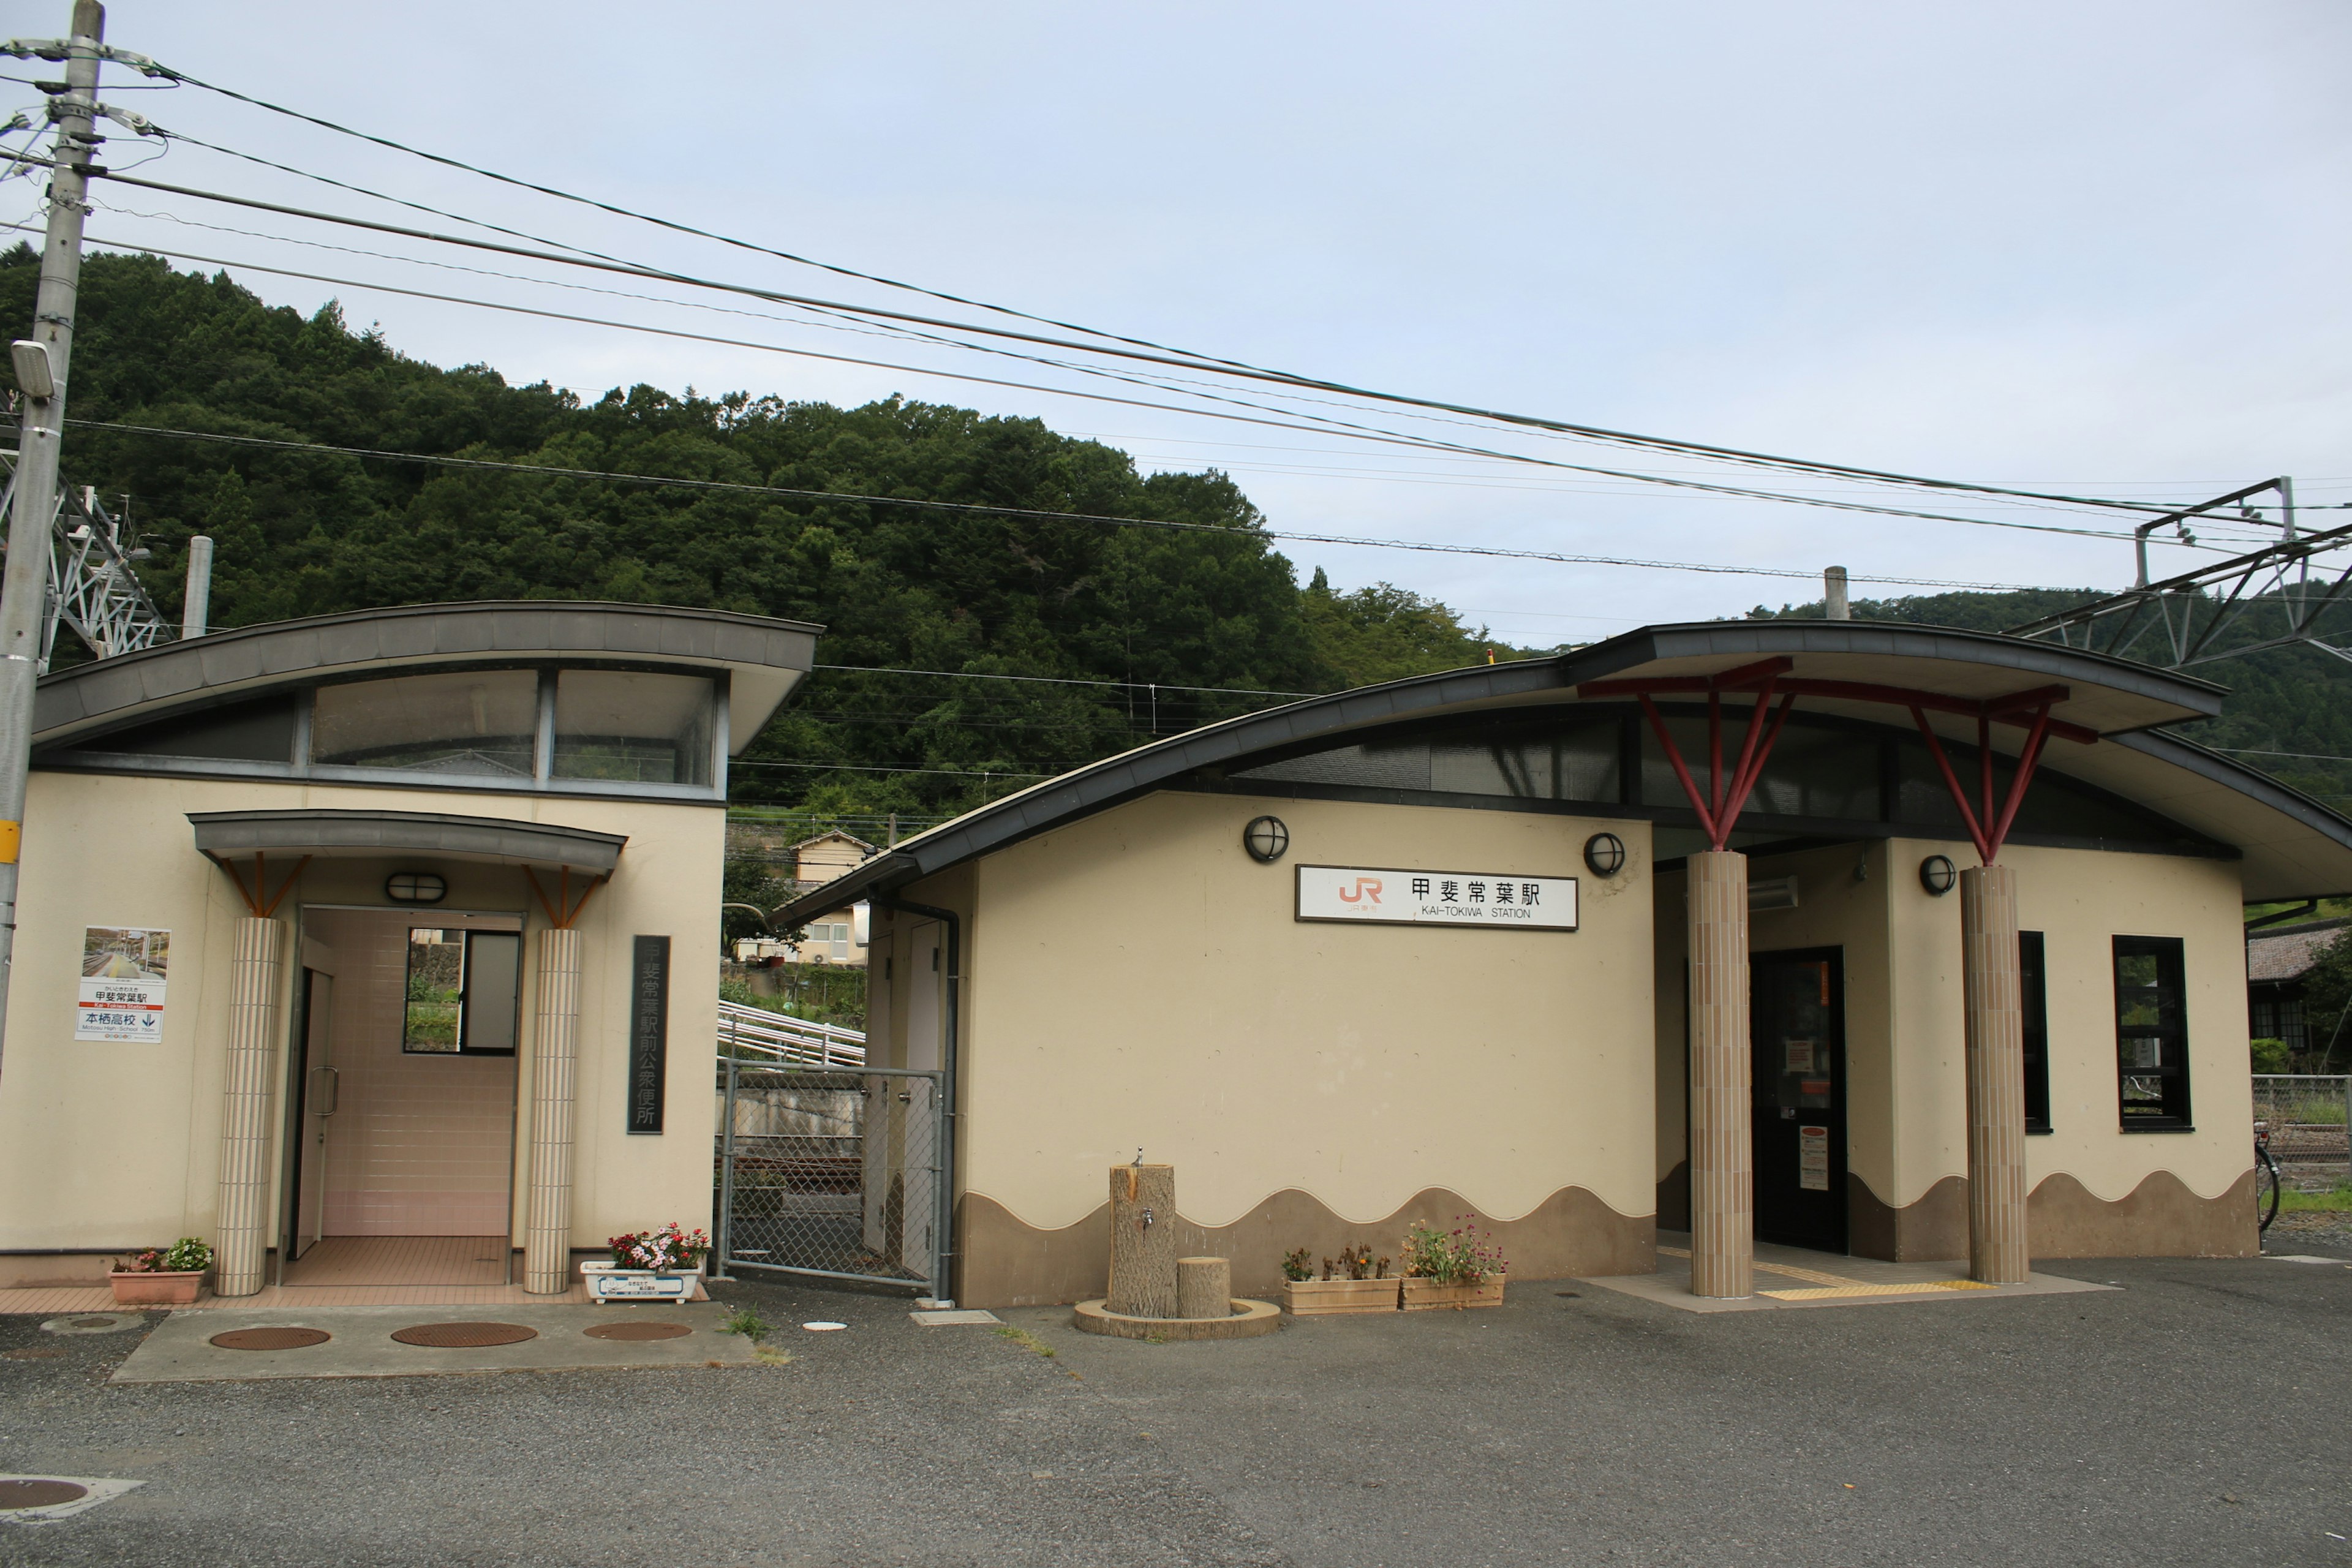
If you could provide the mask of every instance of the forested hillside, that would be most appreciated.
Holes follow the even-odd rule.
[[[332,306],[310,318],[263,304],[229,280],[176,272],[160,259],[93,255],[84,271],[69,414],[84,421],[585,469],[1210,524],[1216,532],[1171,531],[483,471],[126,433],[79,423],[68,433],[67,478],[121,498],[153,553],[142,576],[168,616],[177,613],[187,537],[204,531],[217,541],[213,619],[220,627],[394,603],[500,597],[596,597],[710,606],[824,623],[826,664],[1126,683],[1052,685],[823,671],[810,681],[736,773],[736,798],[838,814],[935,818],[1016,784],[1273,700],[1246,693],[1320,691],[1475,661],[1487,642],[1440,605],[1386,584],[1348,595],[1298,583],[1245,495],[1222,473],[1139,475],[1124,453],[1023,420],[895,399],[852,410],[776,396],[680,396],[638,385],[586,404],[549,385],[511,386],[487,365],[444,370],[404,357],[373,333],[351,331]],[[0,257],[0,317],[30,321],[37,258],[22,244]]]

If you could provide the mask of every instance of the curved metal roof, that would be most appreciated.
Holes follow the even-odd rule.
[[[226,699],[256,695],[276,688],[373,672],[407,673],[442,664],[558,659],[647,661],[730,671],[730,750],[739,754],[811,666],[821,626],[708,609],[597,602],[490,601],[374,609],[244,627],[163,645],[52,673],[37,683],[33,741],[37,747]]]
[[[600,876],[613,872],[627,836],[518,820],[396,811],[299,808],[188,813],[198,851],[218,861],[257,853],[333,858],[410,855],[477,862],[566,868]]]
[[[1577,688],[1593,681],[1709,676],[1770,658],[1788,658],[1798,679],[1906,689],[1975,703],[2026,689],[2067,688],[2052,715],[2116,743],[2054,746],[2047,764],[2145,805],[2242,851],[2247,897],[2265,899],[2352,892],[2352,822],[2271,778],[2175,736],[2144,732],[2159,724],[2218,714],[2226,689],[2210,682],[2094,653],[1971,631],[1895,623],[1779,620],[1696,623],[1647,627],[1552,658],[1468,668],[1315,698],[1193,731],[1071,771],[918,835],[779,911],[787,921],[811,918],[877,891],[887,891],[1171,783],[1186,774],[1271,750],[1435,716],[1578,701]],[[1802,710],[1891,720],[1884,701],[1807,696]],[[1973,741],[1974,723],[1948,714],[1930,717],[1938,730]]]

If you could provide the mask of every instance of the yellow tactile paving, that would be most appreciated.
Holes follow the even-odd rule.
[[[1946,1290],[1998,1289],[1995,1285],[1971,1280],[1936,1280],[1928,1281],[1870,1284],[1853,1283],[1832,1287],[1761,1290],[1759,1294],[1783,1300],[1791,1300],[1910,1294]]]

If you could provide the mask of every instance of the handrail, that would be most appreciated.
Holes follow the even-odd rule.
[[[864,1066],[866,1059],[866,1034],[721,999],[719,1005],[718,1044],[721,1056],[760,1057],[807,1066]]]

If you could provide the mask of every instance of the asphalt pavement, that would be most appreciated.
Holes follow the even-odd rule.
[[[1058,1309],[1004,1312],[1005,1327],[918,1328],[893,1298],[736,1284],[713,1292],[778,1324],[769,1342],[790,1359],[732,1366],[129,1385],[106,1382],[141,1334],[48,1335],[35,1318],[0,1317],[0,1473],[134,1479],[144,1484],[54,1524],[0,1523],[0,1563],[268,1564],[1282,1564],[1369,1568],[1538,1564],[2352,1564],[2352,1266],[2262,1259],[2043,1265],[2119,1290],[1794,1312],[1695,1315],[1583,1284],[1514,1281],[1499,1310],[1308,1320],[1256,1341],[1156,1344],[1079,1335]]]

